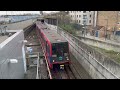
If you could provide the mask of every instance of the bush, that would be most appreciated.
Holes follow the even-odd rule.
[[[75,30],[72,26],[73,25],[66,24],[68,25],[62,25],[64,24],[60,25],[59,25],[62,29],[70,33],[71,34],[76,35],[76,31]]]
[[[74,29],[79,30],[83,27],[82,26],[76,23],[73,23],[72,26]]]

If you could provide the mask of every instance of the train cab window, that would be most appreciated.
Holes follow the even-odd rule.
[[[56,53],[56,44],[52,44],[52,55],[55,55]]]
[[[64,55],[64,50],[63,52],[64,48],[63,50],[63,44],[57,44],[57,47],[56,52],[58,57],[59,57]]]
[[[52,44],[52,55],[57,55],[57,57],[61,56],[65,56],[68,55],[68,43],[58,43],[56,44]]]

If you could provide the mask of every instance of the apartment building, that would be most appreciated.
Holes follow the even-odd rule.
[[[72,20],[72,22],[74,22],[78,23],[82,25],[82,24],[87,25],[92,25],[96,26],[96,25],[97,11],[69,11],[69,14]]]

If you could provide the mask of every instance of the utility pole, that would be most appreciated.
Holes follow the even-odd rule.
[[[84,37],[85,37],[87,30],[87,26],[88,16],[84,17],[84,19],[85,21],[83,25],[84,25]]]
[[[115,33],[117,29],[118,19],[118,15],[119,11],[116,11],[116,15],[117,13],[116,18],[116,22],[114,30],[114,36],[115,38]]]
[[[96,34],[94,33],[95,31],[95,26],[96,28],[95,22],[96,18],[95,15],[95,11],[93,11],[93,22],[92,29],[92,33]],[[95,34],[94,37],[95,39]]]
[[[99,11],[93,11],[93,30],[92,28],[94,35],[94,39],[95,37],[95,29],[97,28],[95,28],[97,25],[98,15]]]
[[[44,16],[43,11],[40,11],[40,14],[43,19]]]
[[[58,32],[58,14],[57,16],[57,34]]]
[[[118,15],[119,11],[117,11],[116,20],[116,28],[117,30],[118,19]]]
[[[105,41],[107,37],[107,33],[108,23],[108,19],[104,19],[106,20],[106,24],[105,35]]]
[[[87,35],[87,26],[89,22],[89,13],[86,18],[85,29],[85,35]]]
[[[43,15],[43,11],[40,11],[40,14]]]

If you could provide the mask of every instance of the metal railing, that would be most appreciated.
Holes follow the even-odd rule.
[[[37,70],[36,79],[40,79],[39,74],[39,65],[40,67],[39,62],[39,54],[38,52],[37,64]]]

